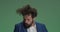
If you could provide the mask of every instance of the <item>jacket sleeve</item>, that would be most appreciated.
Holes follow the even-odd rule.
[[[48,32],[45,25],[43,24],[42,26],[43,32]]]
[[[14,32],[18,32],[18,25],[15,25]]]

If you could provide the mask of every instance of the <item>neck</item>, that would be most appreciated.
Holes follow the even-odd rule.
[[[34,20],[31,26],[34,26],[35,24]]]

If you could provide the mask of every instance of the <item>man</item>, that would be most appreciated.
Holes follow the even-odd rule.
[[[37,10],[34,8],[30,7],[30,5],[26,5],[26,6],[17,10],[17,13],[22,14],[23,18],[23,21],[22,22],[15,25],[15,27],[14,32],[48,32],[44,24],[38,23],[33,19],[36,17],[37,17]]]

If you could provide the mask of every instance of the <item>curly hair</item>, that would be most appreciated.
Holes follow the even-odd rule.
[[[26,15],[31,14],[33,18],[37,16],[37,10],[34,8],[30,7],[30,5],[27,5],[22,8],[17,9],[17,11],[16,12],[23,15],[23,16]]]

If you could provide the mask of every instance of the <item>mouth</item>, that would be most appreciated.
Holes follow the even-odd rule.
[[[27,22],[26,24],[24,20],[23,23],[23,24],[25,28],[27,28],[31,27],[33,22],[29,24]]]
[[[30,28],[28,27],[32,26],[26,23],[24,23],[24,27],[26,28]]]

